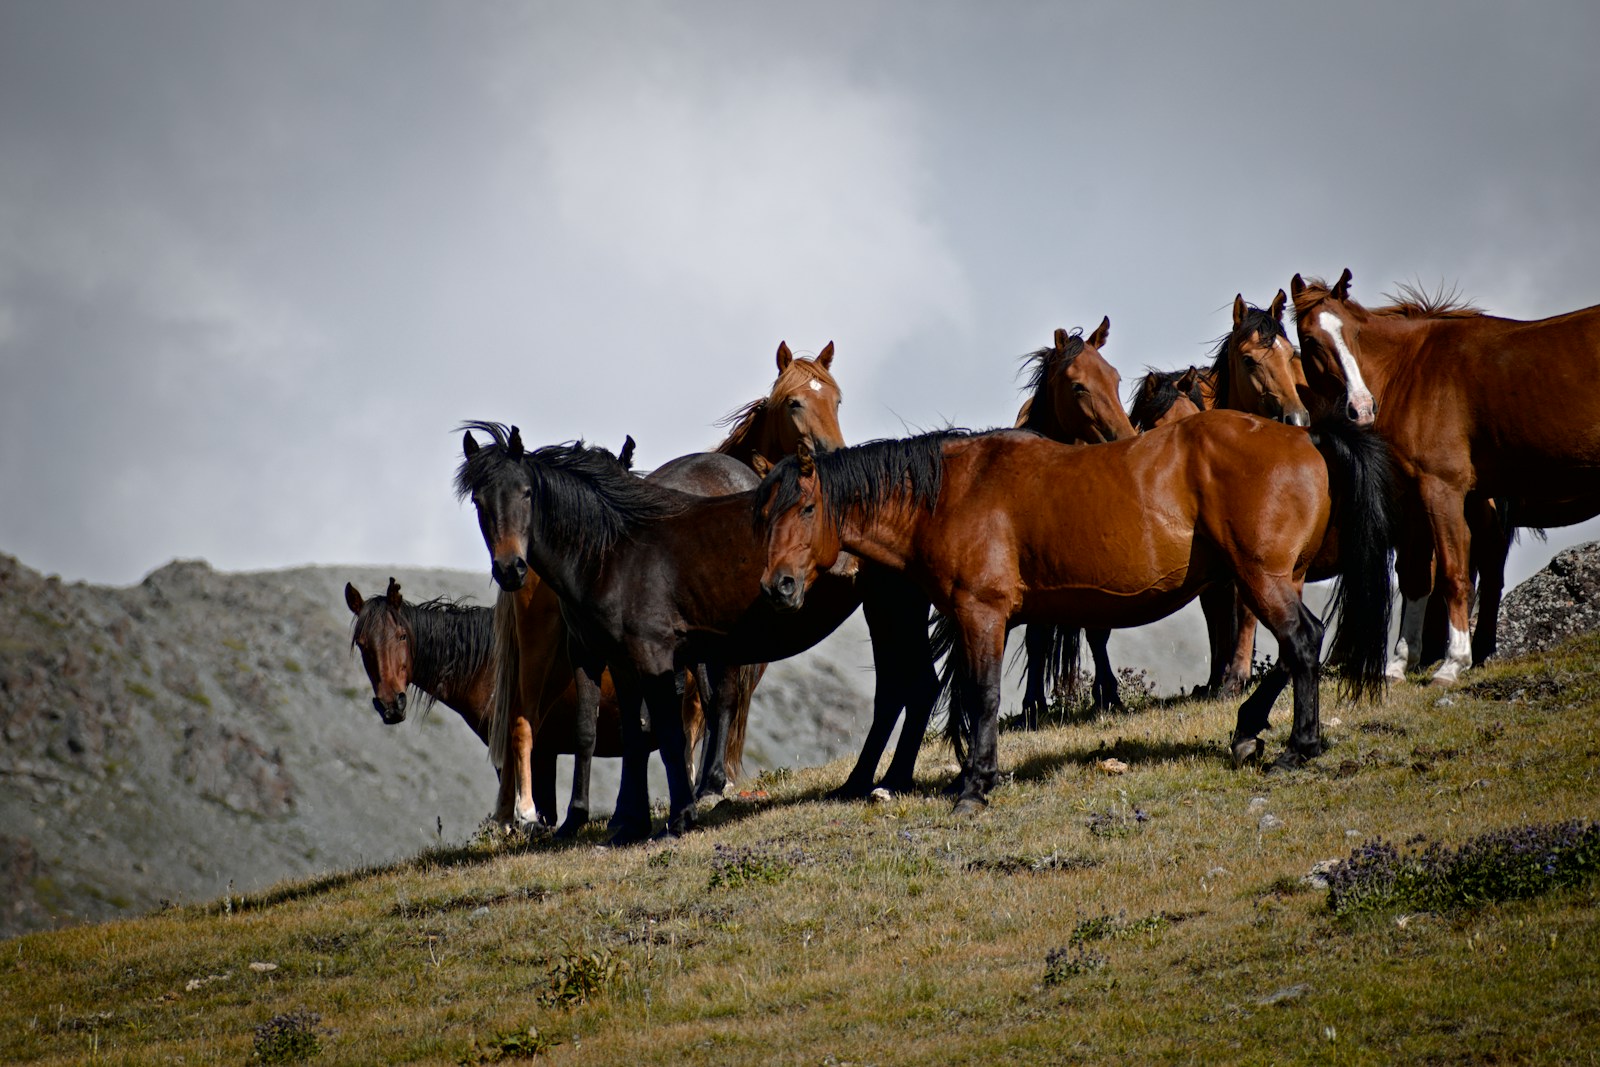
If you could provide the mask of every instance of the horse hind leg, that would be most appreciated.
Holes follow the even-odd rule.
[[[1090,647],[1095,669],[1093,688],[1093,709],[1097,712],[1102,712],[1125,709],[1120,694],[1119,684],[1109,659],[1108,648],[1110,629],[1090,629],[1085,632]]]
[[[1292,683],[1294,696],[1294,719],[1288,748],[1276,766],[1297,766],[1321,752],[1318,683],[1323,624],[1302,604],[1298,587],[1290,583],[1248,590],[1255,604],[1249,605],[1273,633],[1279,644],[1279,660],[1240,708],[1232,747],[1235,766],[1259,757],[1263,747],[1259,736],[1268,726],[1269,712],[1282,690]]]
[[[1052,653],[1053,629],[1047,626],[1029,625],[1024,630],[1025,666],[1026,670],[1024,695],[1022,703],[1023,728],[1027,730],[1037,730],[1040,725],[1040,718],[1048,703],[1045,684],[1048,663]]]

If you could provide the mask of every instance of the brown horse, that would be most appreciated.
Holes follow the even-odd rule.
[[[405,721],[408,691],[414,689],[428,701],[438,701],[453,709],[487,745],[491,740],[495,678],[493,609],[437,599],[414,604],[403,599],[398,582],[391,578],[385,595],[365,598],[348,582],[344,597],[354,616],[352,636],[373,689],[375,709],[386,726]],[[568,668],[566,689],[554,700],[536,739],[513,744],[511,767],[501,769],[499,797],[492,818],[503,827],[536,823],[553,826],[556,821],[555,775],[557,754],[579,754],[574,691]],[[614,692],[608,676],[603,684],[593,756],[621,757],[621,734]],[[682,700],[684,727],[693,742],[703,730],[698,690],[690,686]],[[741,733],[730,746],[728,761],[737,764],[743,739]],[[543,610],[558,610],[551,596]],[[588,770],[575,768],[574,782]]]
[[[802,440],[815,451],[824,451],[845,446],[837,415],[843,394],[830,372],[835,350],[831,340],[814,359],[794,357],[786,342],[780,342],[776,359],[779,374],[768,395],[731,412],[722,422],[732,427],[725,440],[712,451],[730,455],[753,468],[757,456],[772,464],[795,452]]]
[[[1346,654],[1346,683],[1356,696],[1382,689],[1389,595],[1387,454],[1380,439],[1342,422],[1314,435],[1238,412],[1212,411],[1127,441],[1080,449],[1009,430],[971,436],[948,432],[784,460],[764,480],[755,498],[768,526],[768,560],[761,584],[776,607],[795,611],[805,604],[809,585],[835,563],[842,549],[912,576],[958,627],[962,687],[949,727],[964,760],[958,811],[978,810],[996,782],[1000,663],[1009,627],[1029,622],[1120,627],[1143,625],[1166,616],[1214,583],[1231,580],[1280,641],[1281,665],[1240,708],[1233,744],[1235,761],[1259,756],[1270,706],[1288,678],[1294,685],[1294,727],[1281,764],[1294,766],[1320,752],[1317,681],[1323,626],[1300,602],[1304,578],[1318,556],[1333,551],[1335,523],[1343,584],[1338,635]]]
[[[1419,653],[1425,597],[1437,587],[1448,600],[1449,649],[1433,683],[1452,685],[1464,668],[1493,654],[1508,525],[1555,526],[1582,522],[1600,512],[1600,405],[1593,384],[1600,375],[1600,305],[1533,322],[1494,317],[1456,300],[1407,289],[1389,306],[1368,309],[1349,297],[1351,273],[1347,268],[1333,286],[1296,275],[1291,284],[1302,351],[1314,392],[1338,399],[1352,421],[1376,426],[1393,447],[1405,492],[1406,537],[1396,561],[1405,608],[1389,671],[1401,678]],[[1484,577],[1477,637],[1468,635],[1474,557]]]
[[[1087,337],[1058,328],[1053,335],[1053,345],[1024,357],[1024,366],[1031,371],[1025,391],[1029,394],[1018,413],[1014,427],[1032,431],[1064,444],[1090,444],[1129,438],[1136,432],[1120,401],[1120,375],[1101,353],[1109,338],[1109,316]],[[1022,709],[1025,728],[1036,729],[1047,702],[1046,692],[1062,677],[1075,682],[1077,631],[1050,626],[1030,626],[1025,630],[1026,680]],[[1095,668],[1092,698],[1096,711],[1122,707],[1118,686],[1108,655],[1109,630],[1095,628],[1087,633]]]

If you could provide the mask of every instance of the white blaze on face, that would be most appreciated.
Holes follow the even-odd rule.
[[[1354,410],[1354,421],[1359,425],[1370,425],[1375,419],[1375,401],[1363,378],[1345,338],[1342,320],[1336,315],[1328,311],[1321,311],[1318,317],[1319,324],[1331,337],[1346,380],[1349,402]]]

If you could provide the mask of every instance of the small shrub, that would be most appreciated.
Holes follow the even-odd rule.
[[[1419,849],[1421,838],[1408,842],[1404,850],[1379,839],[1362,844],[1328,873],[1330,909],[1339,914],[1392,909],[1435,910],[1522,898],[1577,884],[1600,871],[1600,825],[1583,820],[1571,820],[1563,823],[1514,827],[1482,834],[1453,849],[1434,841]]]
[[[1092,941],[1114,939],[1125,939],[1158,932],[1170,925],[1171,920],[1165,913],[1157,913],[1137,919],[1129,920],[1125,911],[1120,911],[1115,915],[1108,913],[1078,922],[1069,936],[1069,945],[1079,945]]]
[[[471,1050],[457,1062],[464,1065],[490,1063],[515,1058],[528,1058],[545,1055],[558,1044],[560,1040],[542,1032],[535,1026],[530,1025],[524,1030],[502,1033],[484,1043],[474,1040]]]
[[[259,1063],[278,1064],[303,1062],[318,1054],[321,1050],[320,1014],[302,1009],[274,1016],[254,1030],[254,1054]]]
[[[1149,815],[1140,808],[1135,807],[1130,809],[1095,812],[1088,817],[1086,824],[1089,831],[1094,836],[1104,838],[1118,838],[1127,837],[1149,820]]]
[[[548,986],[539,999],[548,1005],[570,1008],[584,1003],[605,990],[619,975],[626,964],[604,948],[583,952],[569,950],[556,960],[548,973]]]
[[[1072,977],[1097,971],[1107,963],[1106,957],[1079,946],[1058,948],[1046,953],[1044,983],[1048,986],[1062,984]]]
[[[732,888],[753,884],[776,884],[788,876],[796,864],[804,861],[804,855],[796,848],[786,857],[761,848],[733,848],[719,844],[714,847],[711,873],[708,888]]]

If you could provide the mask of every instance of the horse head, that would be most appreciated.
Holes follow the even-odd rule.
[[[1309,427],[1312,418],[1299,392],[1308,386],[1301,362],[1282,325],[1282,314],[1288,297],[1280,289],[1268,309],[1249,305],[1237,294],[1233,306],[1233,327],[1219,348],[1216,371],[1220,389],[1226,392],[1217,398],[1218,405],[1254,413],[1294,426]]]
[[[1120,400],[1120,375],[1100,352],[1109,337],[1109,320],[1107,316],[1088,338],[1059,328],[1055,331],[1052,347],[1039,350],[1024,359],[1035,368],[1029,384],[1030,398],[1019,413],[1016,425],[1035,429],[1053,438],[1069,442],[1097,443],[1132,437],[1136,432]]]
[[[523,461],[524,451],[518,427],[511,427],[509,434],[498,424],[472,422],[464,432],[463,443],[464,462],[457,476],[459,494],[470,497],[477,513],[480,530],[491,557],[491,575],[503,590],[515,593],[528,579],[528,533],[532,518],[533,477]],[[481,446],[472,435],[475,428],[491,436],[491,443]]]
[[[755,493],[760,516],[767,526],[767,564],[761,578],[761,588],[777,611],[794,611],[802,608],[806,592],[818,573],[833,568],[841,552],[837,527],[828,519],[812,451],[802,442],[794,456],[786,458],[770,470]]]
[[[1208,372],[1199,367],[1192,366],[1182,370],[1161,371],[1152,369],[1141,379],[1130,413],[1130,419],[1138,431],[1144,432],[1177,422],[1205,410],[1210,406],[1203,392]]]
[[[412,678],[413,649],[411,636],[402,610],[404,606],[399,584],[391,576],[386,594],[365,600],[351,582],[345,586],[345,600],[354,616],[352,646],[358,649],[374,694],[373,705],[385,725],[396,725],[406,718],[407,690]]]
[[[1297,273],[1291,282],[1298,336],[1312,390],[1319,396],[1342,399],[1344,414],[1358,425],[1372,425],[1376,416],[1376,402],[1361,373],[1360,329],[1367,317],[1367,310],[1348,296],[1353,273],[1346,267],[1335,286],[1330,287],[1317,278],[1307,282]]]

